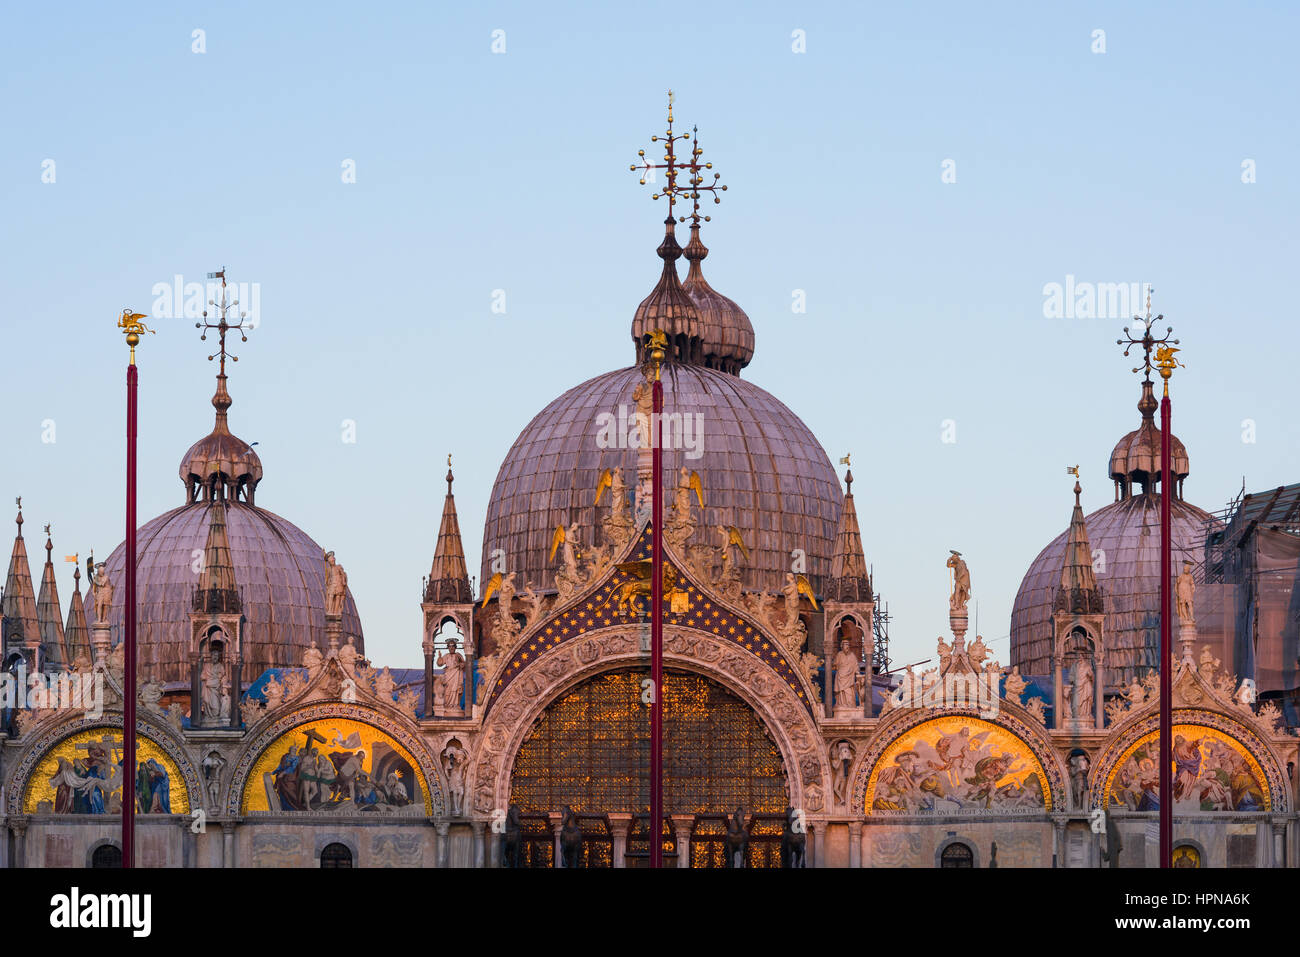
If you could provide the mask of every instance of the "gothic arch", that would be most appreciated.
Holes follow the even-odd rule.
[[[231,773],[230,783],[226,793],[226,814],[239,815],[254,766],[272,744],[287,732],[320,719],[345,719],[363,724],[391,738],[403,747],[413,759],[427,789],[426,813],[436,817],[442,817],[446,811],[444,784],[436,763],[428,752],[420,736],[407,727],[407,721],[398,720],[380,708],[339,702],[324,702],[286,710],[265,718],[250,730],[242,745]]]
[[[476,745],[471,774],[474,810],[485,816],[508,806],[514,760],[526,734],[548,706],[587,679],[604,672],[645,665],[637,628],[616,628],[596,630],[575,641],[561,644],[539,654],[523,679],[512,682],[487,717]],[[816,814],[824,809],[830,773],[819,731],[804,703],[787,684],[752,655],[735,648],[735,644],[694,629],[671,626],[665,628],[664,666],[697,673],[716,682],[750,706],[772,737],[785,763],[792,805]]]

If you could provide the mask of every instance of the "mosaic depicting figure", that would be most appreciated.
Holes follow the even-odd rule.
[[[1260,811],[1268,808],[1267,791],[1257,762],[1238,742],[1210,728],[1187,725],[1175,725],[1172,751],[1174,807],[1176,811]],[[1154,811],[1160,807],[1158,740],[1153,733],[1140,741],[1123,756],[1108,785],[1111,804],[1137,811]]]
[[[1045,776],[1037,759],[1023,742],[1001,727],[972,718],[955,716],[926,722],[899,737],[879,758],[867,791],[867,812],[946,813],[979,813],[991,811],[1042,811],[1046,806]]]
[[[284,734],[264,752],[256,764],[245,789],[244,806],[247,811],[275,811],[332,814],[425,814],[424,784],[406,751],[378,730],[358,722],[342,719],[322,719]]]
[[[54,814],[117,814],[121,812],[123,773],[123,747],[120,733],[96,729],[70,737],[52,748],[34,773],[24,805],[28,812],[39,812],[47,801]],[[137,813],[146,814],[188,813],[188,805],[182,785],[172,790],[178,774],[174,765],[149,739],[137,737],[136,787]]]

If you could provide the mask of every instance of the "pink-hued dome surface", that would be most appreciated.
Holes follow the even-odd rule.
[[[243,680],[245,685],[268,667],[299,666],[304,651],[315,637],[323,650],[326,567],[321,548],[309,535],[275,513],[239,502],[227,501],[226,526],[236,580],[243,601]],[[155,679],[162,681],[189,681],[190,607],[199,576],[195,569],[195,558],[202,555],[207,540],[211,504],[201,501],[171,510],[141,526],[137,539],[138,641],[141,676],[152,666]],[[114,645],[122,639],[124,544],[119,546],[105,563],[115,588],[111,619]],[[361,624],[350,592],[344,605],[343,634],[355,635],[357,649],[364,651]]]
[[[663,450],[666,513],[681,465],[700,474],[705,494],[703,516],[696,507],[697,530],[690,543],[718,544],[717,525],[736,525],[752,556],[742,563],[744,587],[775,592],[783,585],[794,548],[806,551],[809,580],[818,594],[829,571],[834,537],[843,501],[843,492],[830,460],[808,427],[776,397],[736,375],[694,364],[680,364],[663,373],[665,414],[688,413],[702,415],[701,456],[693,459],[680,445]],[[573,388],[550,403],[522,431],[503,462],[491,493],[483,539],[483,581],[490,577],[494,549],[504,549],[506,570],[516,572],[519,589],[530,581],[538,588],[553,589],[555,563],[548,560],[554,527],[578,521],[584,547],[605,542],[598,521],[608,513],[608,494],[597,509],[593,505],[598,479],[604,469],[620,465],[629,488],[629,509],[636,483],[637,449],[601,446],[602,414],[609,413],[618,424],[622,405],[628,420],[635,421],[634,387],[644,380],[638,368],[632,367],[601,375]]]

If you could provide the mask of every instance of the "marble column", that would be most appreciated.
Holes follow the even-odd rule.
[[[487,829],[486,841],[488,858],[485,866],[489,868],[501,868],[501,863],[503,832],[497,828],[504,828],[504,821],[500,824],[494,823],[492,827]]]
[[[445,821],[440,821],[435,824],[437,839],[437,866],[443,869],[448,868],[450,863],[450,851],[449,824]]]
[[[1284,820],[1274,819],[1272,823],[1274,852],[1273,867],[1283,867],[1287,866],[1285,851],[1285,837],[1286,825]]]
[[[628,813],[610,813],[608,816],[612,835],[613,851],[613,868],[626,868],[626,849],[632,823],[632,815]]]
[[[25,821],[11,821],[10,825],[14,838],[14,856],[10,866],[17,868],[26,868],[25,841],[27,825]]]
[[[849,833],[849,867],[859,869],[862,865],[862,852],[863,824],[859,821],[852,821],[848,823]]]
[[[1056,819],[1053,823],[1054,844],[1053,849],[1053,867],[1062,868],[1066,866],[1066,852],[1065,829],[1066,823],[1064,819]]]
[[[486,848],[486,833],[485,822],[480,820],[470,821],[473,833],[473,867],[481,869],[485,866]]]
[[[558,811],[551,811],[548,815],[553,837],[553,868],[557,869],[563,867],[562,838],[562,814]]]
[[[222,868],[235,868],[235,846],[234,842],[235,832],[235,822],[222,822]]]
[[[690,836],[694,820],[694,814],[674,814],[672,819],[676,837],[677,857],[677,868],[690,868]]]
[[[805,866],[810,866],[818,868],[825,866],[824,862],[826,851],[826,833],[827,827],[825,823],[820,821],[815,824],[809,822],[808,827],[809,835],[812,839],[810,843],[813,850],[811,864],[806,862]]]

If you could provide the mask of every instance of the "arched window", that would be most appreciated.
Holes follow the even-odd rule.
[[[351,850],[341,843],[330,843],[323,848],[320,857],[320,865],[322,869],[349,869],[353,867],[353,858]]]
[[[122,851],[116,844],[103,844],[92,851],[91,868],[122,868]]]
[[[974,863],[973,849],[967,843],[955,841],[941,851],[940,868],[974,868]]]

